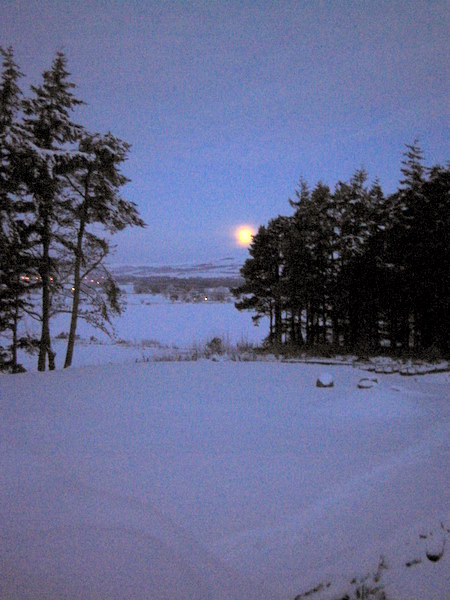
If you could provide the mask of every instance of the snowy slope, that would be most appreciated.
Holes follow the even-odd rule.
[[[379,569],[388,599],[443,599],[447,596],[450,548],[444,546],[450,524],[448,488],[449,374],[407,378],[396,375],[380,375],[380,385],[370,390],[357,390],[357,382],[365,373],[350,367],[330,367],[336,385],[328,390],[314,387],[321,365],[198,361],[194,363],[153,363],[0,376],[0,597],[9,599],[94,598],[270,600],[292,599],[314,588],[322,588],[307,598],[338,598],[358,587],[350,581],[377,572],[382,554],[386,568]],[[426,550],[444,554],[436,563],[428,560]]]
[[[167,276],[183,278],[190,277],[239,277],[242,263],[232,257],[228,257],[212,261],[200,263],[193,262],[174,265],[111,265],[110,270],[114,275],[124,277],[138,277]]]
[[[203,344],[215,336],[235,344],[243,341],[259,345],[268,332],[267,319],[263,318],[260,326],[255,327],[249,311],[238,312],[232,303],[207,302],[199,303],[171,303],[159,296],[147,294],[131,294],[127,294],[127,304],[125,312],[119,317],[113,319],[116,338],[112,339],[80,319],[76,330],[81,339],[75,343],[73,367],[105,364],[109,362],[116,363],[134,362],[154,354],[152,347],[166,353],[173,346],[180,348],[188,348],[194,344]],[[57,338],[62,333],[69,331],[70,317],[66,314],[58,314],[51,320],[52,345],[56,355],[56,368],[63,368],[67,340]],[[31,356],[23,352],[19,352],[20,361],[27,370],[37,370],[37,356]],[[39,337],[40,331],[37,323],[30,320],[27,324],[27,330]],[[89,341],[92,335],[97,341]]]

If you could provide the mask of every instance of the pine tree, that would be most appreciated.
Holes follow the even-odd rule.
[[[336,348],[343,343],[352,351],[377,350],[382,341],[390,341],[391,348],[406,351],[412,347],[417,350],[436,349],[446,355],[449,351],[450,329],[450,247],[448,236],[450,229],[450,168],[437,165],[432,170],[424,166],[422,153],[416,141],[411,145],[407,145],[401,169],[403,179],[397,192],[386,198],[377,179],[370,188],[367,184],[367,173],[362,169],[357,170],[348,182],[338,182],[332,195],[327,186],[319,182],[311,193],[303,179],[289,204],[296,209],[292,217],[279,217],[260,229],[250,249],[251,258],[247,260],[241,272],[245,282],[238,290],[245,297],[235,306],[256,311],[255,321],[265,314],[270,317],[269,341],[279,343],[283,340],[298,345],[316,346],[333,341]]]
[[[305,219],[305,243],[309,256],[309,272],[305,273],[305,278],[302,283],[305,287],[306,297],[306,343],[311,346],[318,343],[327,344],[327,333],[328,322],[331,311],[330,298],[333,252],[333,227],[334,223],[330,188],[320,180],[312,190],[310,202],[306,204]]]
[[[410,215],[408,237],[410,252],[408,256],[408,274],[410,281],[409,289],[412,290],[411,299],[414,321],[415,347],[424,350],[434,346],[446,355],[448,353],[450,336],[450,245],[449,241],[450,221],[450,167],[436,166],[429,171],[429,177],[422,184]]]
[[[246,260],[241,270],[241,274],[245,280],[243,285],[234,290],[234,295],[239,298],[243,296],[235,305],[238,310],[252,310],[257,313],[252,319],[257,323],[262,316],[268,316],[270,320],[268,342],[278,345],[282,343],[283,330],[282,313],[284,307],[282,289],[282,271],[283,265],[282,244],[288,221],[285,217],[279,217],[270,221],[267,226],[261,226],[254,237],[249,249],[251,257]]]
[[[57,243],[56,232],[60,222],[64,188],[66,184],[63,175],[77,150],[75,144],[80,136],[81,128],[71,121],[70,115],[81,101],[75,98],[72,92],[75,85],[68,80],[69,74],[66,68],[66,59],[63,53],[58,52],[50,70],[44,72],[41,86],[32,86],[33,97],[24,102],[26,116],[24,123],[28,138],[27,149],[32,166],[28,184],[35,206],[35,227],[39,252],[39,269],[42,291],[41,333],[39,347],[38,370],[45,371],[47,355],[50,370],[55,367],[55,355],[51,348],[50,323],[52,296],[58,288],[57,265]]]
[[[303,329],[304,321],[307,314],[308,296],[306,283],[311,272],[312,266],[311,255],[307,246],[309,236],[308,213],[311,196],[307,182],[302,177],[295,193],[297,201],[289,200],[290,205],[296,208],[294,215],[290,218],[284,239],[283,252],[285,259],[284,264],[283,277],[285,284],[285,289],[287,308],[290,313],[290,321],[288,331],[288,342],[294,346],[302,346],[306,341]]]
[[[102,226],[105,233],[112,234],[129,226],[144,226],[144,222],[140,218],[135,204],[122,198],[119,193],[120,189],[128,180],[120,171],[120,167],[127,157],[129,145],[109,133],[104,136],[83,132],[79,146],[80,154],[68,165],[64,177],[67,183],[69,198],[65,215],[66,231],[71,233],[63,243],[73,255],[72,263],[72,296],[71,321],[64,367],[69,367],[72,362],[78,317],[81,316],[102,329],[109,320],[110,310],[120,314],[119,291],[104,264],[104,260],[110,251],[107,239],[98,233],[98,225]],[[83,284],[83,280],[94,271],[102,271],[102,284],[93,295],[91,286]],[[80,311],[80,303],[83,295],[88,302],[86,311]],[[88,228],[93,225],[97,226],[96,233]],[[93,310],[95,306],[100,307],[97,311]]]
[[[427,170],[423,163],[423,154],[416,139],[412,145],[406,145],[401,170],[403,178],[400,182],[400,189],[390,197],[391,208],[388,241],[389,264],[391,265],[391,336],[394,347],[400,347],[404,350],[421,346],[420,335],[419,317],[416,304],[417,292],[421,285],[418,267],[418,262],[420,255],[418,244],[423,245],[423,233],[420,218],[421,207],[424,201],[422,189],[426,179]]]
[[[424,156],[422,150],[419,145],[419,140],[416,138],[412,144],[406,144],[406,149],[402,163],[401,172],[404,178],[400,182],[401,185],[400,190],[401,194],[399,198],[404,199],[412,193],[420,194],[421,187],[424,182],[427,169],[424,165]],[[403,210],[408,210],[408,204],[404,204]]]
[[[336,307],[335,323],[339,321],[339,329],[344,337],[345,344],[350,347],[362,344],[366,345],[370,343],[367,322],[368,318],[366,304],[367,291],[366,286],[369,282],[365,276],[364,263],[364,253],[370,235],[372,215],[372,200],[371,193],[367,185],[368,175],[364,169],[359,169],[354,172],[348,183],[338,182],[333,196],[334,212],[334,268],[336,290],[334,296]]]
[[[27,347],[31,342],[27,336],[19,334],[19,322],[25,310],[30,307],[29,294],[32,287],[28,274],[33,267],[33,258],[29,251],[29,228],[26,222],[26,216],[31,207],[24,197],[22,150],[24,135],[19,120],[22,98],[22,93],[17,83],[22,75],[14,59],[12,47],[6,50],[0,49],[3,59],[3,66],[0,90],[0,331],[9,338],[9,346],[0,350],[0,366],[13,372],[23,370],[18,361],[18,347]]]

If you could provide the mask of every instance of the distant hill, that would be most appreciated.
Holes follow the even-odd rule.
[[[216,262],[173,265],[139,265],[111,266],[110,268],[117,282],[123,286],[132,285],[134,293],[139,293],[161,294],[169,298],[173,301],[195,302],[204,301],[232,301],[231,290],[243,283],[239,273],[241,265],[232,258],[226,258]]]
[[[186,279],[187,278],[235,278],[240,279],[240,268],[243,266],[235,258],[229,257],[212,262],[194,263],[186,263],[175,265],[110,265],[110,269],[118,281],[126,282],[124,281],[132,282],[136,279],[154,277],[166,277]]]

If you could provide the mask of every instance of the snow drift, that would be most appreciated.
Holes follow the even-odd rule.
[[[374,389],[357,389],[364,372],[352,367],[331,367],[335,386],[327,390],[314,387],[322,368],[318,365],[200,361],[195,363],[155,363],[98,367],[0,377],[0,597],[9,599],[76,598],[228,599],[291,600],[317,588],[308,598],[339,598],[377,575],[389,599],[446,598],[450,548],[445,548],[450,523],[448,489],[449,375],[445,373],[407,378],[396,375],[380,375]],[[443,553],[435,562],[426,557],[431,546]]]

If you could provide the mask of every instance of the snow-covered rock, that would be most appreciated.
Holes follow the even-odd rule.
[[[318,376],[316,383],[316,387],[323,388],[330,388],[334,386],[334,382],[333,378],[331,374],[327,372],[325,372]]]
[[[370,389],[378,385],[378,381],[377,378],[371,377],[364,377],[366,378],[361,378],[359,382],[358,383],[358,388],[361,389]]]
[[[262,355],[262,360],[264,360],[266,362],[277,362],[278,360],[277,356],[276,356],[273,354],[266,354]]]
[[[422,535],[422,539],[426,539],[425,549],[426,557],[432,562],[437,562],[443,557],[445,550],[446,540],[445,535],[443,531],[435,530],[437,531],[432,531],[424,535]]]
[[[255,358],[255,354],[251,352],[242,352],[238,354],[238,359],[239,361],[248,362],[256,360]]]
[[[417,371],[415,367],[411,366],[405,366],[400,369],[400,375],[405,376],[412,376],[417,375]]]

